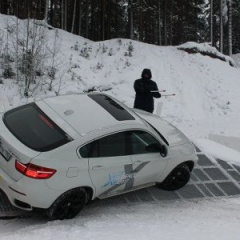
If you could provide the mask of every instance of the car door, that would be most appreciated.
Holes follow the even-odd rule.
[[[151,134],[145,131],[138,130],[136,131],[129,131],[128,136],[131,148],[131,157],[133,165],[134,179],[134,185],[135,187],[149,183],[154,183],[158,181],[164,170],[166,166],[167,160],[168,162],[168,157],[163,157],[160,155],[159,148],[162,144]]]
[[[96,195],[99,197],[103,197],[116,194],[125,190],[125,186],[128,181],[131,177],[129,171],[132,165],[131,158],[128,153],[128,148],[126,140],[126,136],[124,132],[121,132],[106,136],[95,141],[81,149],[83,156],[85,153],[83,152],[90,152],[89,159],[89,173],[96,190]]]

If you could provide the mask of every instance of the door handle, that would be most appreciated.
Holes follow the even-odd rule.
[[[96,165],[98,166],[94,166],[93,165],[92,170],[94,170],[102,169],[104,167],[101,165]]]

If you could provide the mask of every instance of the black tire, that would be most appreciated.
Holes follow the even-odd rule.
[[[77,189],[72,189],[68,191],[63,194],[58,198],[56,200],[47,211],[47,215],[50,220],[60,220],[69,219],[73,218],[79,213],[86,203],[87,199],[87,192],[82,188],[75,188]]]
[[[177,190],[181,188],[187,184],[189,182],[191,173],[187,164],[182,164],[178,166],[177,166],[166,178],[162,183],[158,184],[159,187],[164,190],[171,191]]]

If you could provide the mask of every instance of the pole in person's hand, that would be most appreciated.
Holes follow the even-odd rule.
[[[175,92],[174,94],[165,94],[161,95],[162,97],[175,96],[176,96]]]
[[[152,93],[157,92],[166,92],[166,90],[154,90],[149,92],[154,92]]]
[[[161,94],[162,97],[172,96],[176,96],[176,94],[174,93],[172,94]],[[166,90],[155,90],[150,92],[153,92],[151,93],[158,92],[166,92]]]

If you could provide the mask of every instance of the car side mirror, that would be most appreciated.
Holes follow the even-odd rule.
[[[166,157],[168,154],[168,150],[166,146],[165,145],[161,145],[160,149],[159,150],[160,154],[162,157]]]
[[[149,145],[145,147],[147,148],[145,148],[147,152],[160,152],[160,148],[162,147],[158,144],[154,143],[153,144],[149,144]]]
[[[167,147],[164,145],[162,145],[154,143],[152,144],[151,144],[147,146],[146,147],[146,151],[149,152],[159,152],[162,157],[166,157],[168,152]]]

